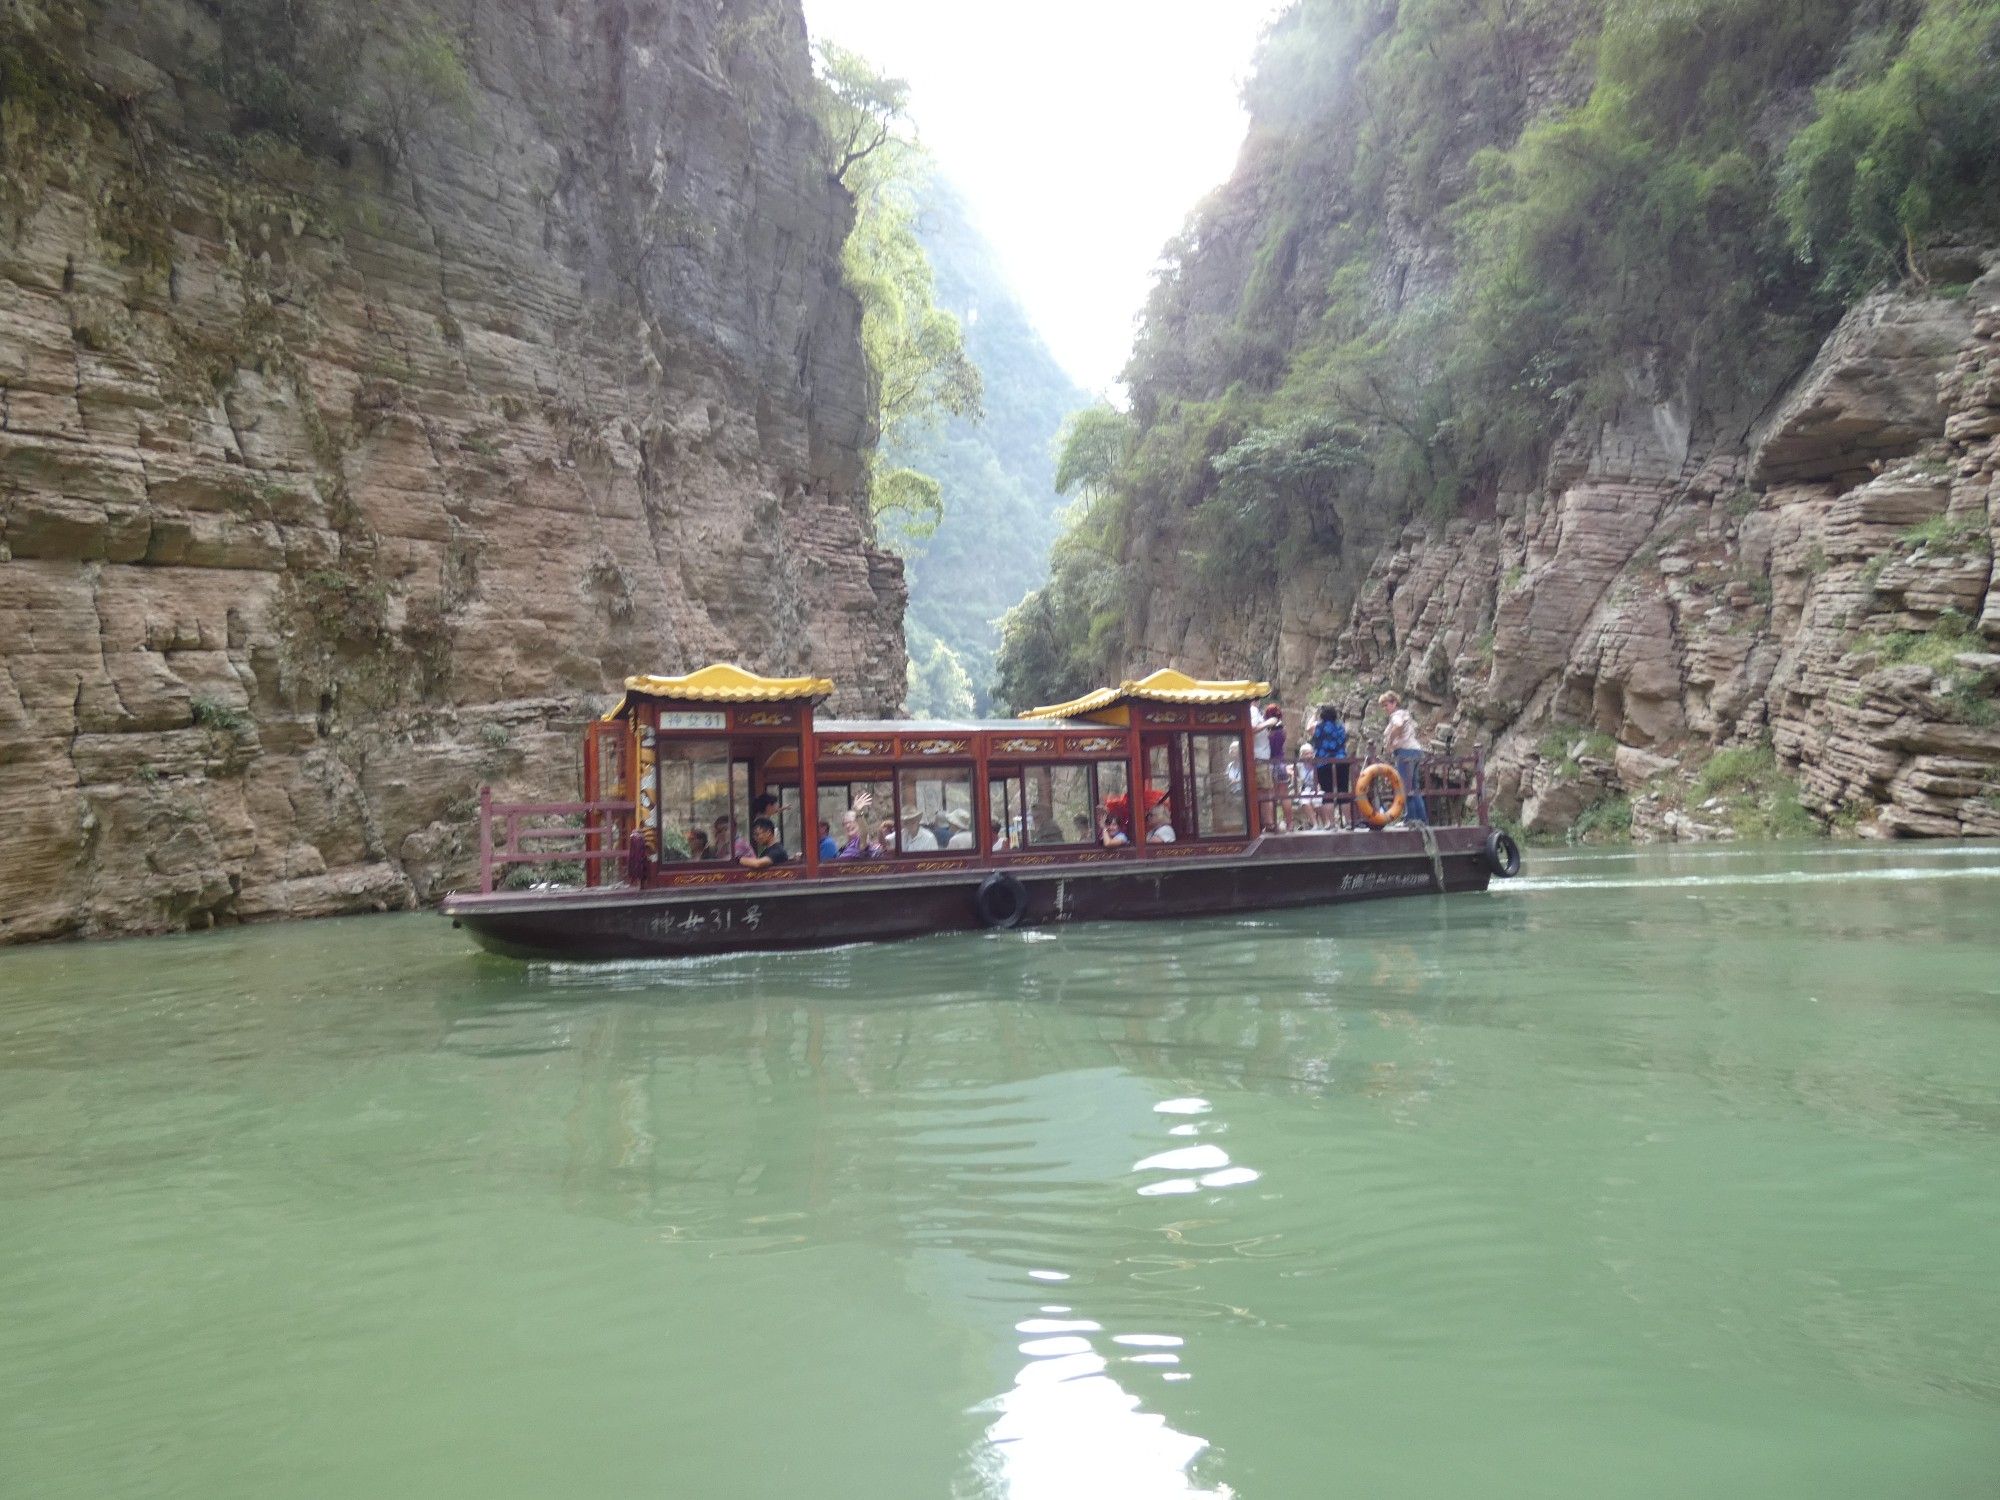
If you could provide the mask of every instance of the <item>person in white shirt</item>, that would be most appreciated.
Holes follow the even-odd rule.
[[[968,813],[960,809],[953,809],[947,813],[947,821],[952,831],[945,846],[949,850],[971,850],[975,848],[975,842],[971,830],[971,819]]]
[[[1161,843],[1171,843],[1176,841],[1176,832],[1172,825],[1167,808],[1163,802],[1155,805],[1148,812],[1148,842]]]
[[[903,821],[906,826],[905,835],[900,844],[902,850],[909,853],[922,852],[935,852],[939,847],[934,833],[922,822],[919,810],[913,808],[903,813]]]
[[[1258,703],[1252,702],[1250,706],[1251,737],[1255,767],[1255,783],[1259,805],[1270,810],[1264,821],[1277,832],[1288,832],[1284,808],[1275,788],[1273,771],[1271,730],[1274,726]]]
[[[1391,754],[1398,777],[1404,785],[1406,799],[1405,822],[1428,824],[1427,809],[1419,788],[1423,750],[1412,714],[1401,706],[1399,696],[1392,691],[1382,693],[1378,702],[1389,715],[1383,745]]]

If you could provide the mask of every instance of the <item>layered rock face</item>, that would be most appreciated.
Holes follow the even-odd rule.
[[[626,674],[723,660],[834,677],[846,711],[893,712],[903,696],[902,568],[874,543],[862,488],[872,409],[854,302],[838,271],[850,205],[823,167],[796,0],[569,5],[553,0],[469,0],[441,16],[463,43],[470,103],[432,113],[397,153],[359,148],[344,165],[262,138],[229,141],[206,71],[218,43],[210,6],[151,0],[138,6],[19,4],[0,15],[25,62],[4,106],[7,187],[0,219],[0,822],[0,941],[408,905],[463,877],[481,783],[508,797],[576,796],[577,727]]]
[[[1398,682],[1444,724],[1497,742],[1494,783],[1503,810],[1520,810],[1531,832],[1563,833],[1595,802],[1626,795],[1639,837],[1702,838],[1731,832],[1723,802],[1688,795],[1689,782],[1718,749],[1768,745],[1813,815],[1886,835],[2000,835],[2000,592],[1993,587],[1993,556],[2000,539],[2000,271],[1991,270],[1957,296],[1883,295],[1857,305],[1747,443],[1689,453],[1668,413],[1643,408],[1596,435],[1577,465],[1536,494],[1504,497],[1495,519],[1410,530],[1378,556],[1338,636],[1286,630],[1285,658],[1311,666],[1292,681],[1306,687],[1330,666],[1336,678]]]

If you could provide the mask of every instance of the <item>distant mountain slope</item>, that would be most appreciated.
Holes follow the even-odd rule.
[[[934,269],[937,303],[961,319],[967,350],[985,377],[985,416],[977,423],[954,419],[933,434],[888,456],[940,480],[947,513],[933,537],[913,538],[885,524],[885,538],[906,556],[911,599],[907,623],[912,664],[911,713],[963,711],[963,702],[952,704],[950,665],[935,656],[939,643],[956,656],[964,669],[976,707],[984,709],[998,637],[997,617],[1044,581],[1063,503],[1053,489],[1053,444],[1065,417],[1091,400],[1055,362],[1010,289],[993,249],[974,226],[963,199],[941,178],[933,178],[920,195],[919,234]]]

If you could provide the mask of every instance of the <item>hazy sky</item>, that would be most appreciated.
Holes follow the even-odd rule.
[[[1202,196],[1228,176],[1245,129],[1238,96],[1257,37],[1282,0],[1011,0],[978,6],[959,0],[803,0],[813,34],[840,42],[911,85],[913,118],[937,162],[968,198],[980,226],[998,250],[1016,290],[1057,358],[1090,390],[1107,388],[1122,367],[1160,249]]]

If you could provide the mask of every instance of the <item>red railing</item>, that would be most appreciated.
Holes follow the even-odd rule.
[[[1425,753],[1419,767],[1417,791],[1423,797],[1431,825],[1451,826],[1469,823],[1485,824],[1490,819],[1486,793],[1483,748],[1459,756]],[[1295,821],[1295,810],[1301,805],[1320,808],[1330,801],[1350,826],[1361,827],[1351,790],[1365,766],[1377,763],[1393,764],[1387,756],[1331,761],[1336,768],[1345,768],[1348,792],[1340,793],[1338,771],[1335,792],[1324,798],[1315,779],[1304,789],[1295,784],[1283,797],[1268,791],[1259,793],[1260,826],[1267,832],[1276,831],[1275,808],[1282,799],[1288,824]],[[1295,760],[1290,766],[1296,783],[1298,765]]]
[[[631,802],[495,803],[490,788],[482,788],[480,799],[480,888],[483,894],[494,891],[497,871],[503,881],[507,869],[519,867],[582,865],[587,885],[613,884],[622,879],[622,865],[634,819]]]

